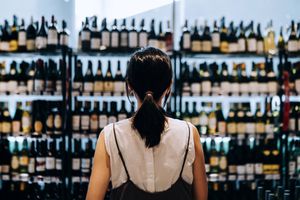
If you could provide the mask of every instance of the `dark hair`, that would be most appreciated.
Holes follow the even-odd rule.
[[[171,83],[173,74],[170,60],[167,54],[160,50],[152,47],[146,47],[134,53],[131,58],[127,70],[126,81],[139,98],[143,102],[141,106],[135,114],[133,118],[133,128],[137,130],[142,138],[145,139],[145,143],[146,147],[153,147],[159,144],[161,138],[160,137],[165,128],[166,117],[163,108],[159,105],[157,103]],[[166,103],[169,94],[167,94],[164,103]]]

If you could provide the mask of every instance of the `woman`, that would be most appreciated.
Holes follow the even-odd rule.
[[[134,94],[138,103],[138,110],[132,118],[128,119],[106,126],[100,135],[95,152],[93,169],[87,195],[87,200],[103,200],[111,179],[113,188],[111,192],[111,200],[149,200],[153,199],[158,200],[207,200],[207,186],[203,152],[198,131],[192,124],[177,120],[167,117],[162,107],[163,98],[165,104],[170,93],[172,82],[172,69],[170,60],[167,55],[158,49],[149,47],[134,53],[130,60],[127,70],[127,75],[126,80],[127,90]]]

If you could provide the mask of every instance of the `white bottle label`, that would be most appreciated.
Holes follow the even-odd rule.
[[[250,122],[246,123],[246,129],[248,134],[253,135],[255,134],[255,123],[251,123]]]
[[[240,91],[240,84],[238,83],[231,83],[231,89],[233,94],[238,94]]]
[[[129,32],[129,48],[137,48],[138,44],[138,36],[137,32]]]
[[[39,92],[44,90],[44,80],[35,79],[34,82],[34,91],[38,91]]]
[[[72,126],[73,130],[78,131],[80,126],[80,116],[78,115],[73,115],[72,120]]]
[[[36,171],[40,172],[41,171],[45,171],[46,163],[46,158],[44,157],[37,157],[36,160]]]
[[[139,34],[139,47],[146,47],[148,44],[148,34],[146,32],[142,32],[140,33]]]
[[[106,115],[100,115],[99,118],[99,126],[102,130],[108,123],[108,119]]]
[[[28,169],[28,173],[31,174],[35,172],[35,158],[29,158]]]
[[[112,32],[111,35],[111,46],[112,48],[116,48],[119,47],[119,33],[117,32]]]
[[[246,42],[244,38],[240,38],[239,40],[238,38],[238,52],[245,52],[246,50]]]
[[[228,48],[229,53],[234,53],[238,52],[238,43],[231,43],[233,42],[229,43]]]
[[[221,93],[225,95],[227,95],[230,91],[230,83],[226,81],[222,81],[221,84]]]
[[[36,39],[36,48],[39,49],[45,49],[47,46],[47,38],[46,37],[42,37],[38,36]]]
[[[221,47],[220,46],[220,33],[212,33],[212,47],[217,48]]]
[[[294,118],[290,118],[289,121],[289,130],[291,131],[295,131],[296,129],[296,119]]]
[[[48,44],[53,45],[57,45],[58,43],[58,34],[56,30],[49,30],[48,33]]]
[[[0,83],[0,93],[2,93],[6,92],[7,88],[7,83],[2,81]]]
[[[60,45],[64,46],[68,46],[69,44],[69,36],[67,35],[60,35]]]
[[[91,49],[94,50],[100,50],[100,41],[101,43],[100,38],[92,38],[91,41]]]
[[[9,42],[3,42],[3,40],[0,44],[1,44],[1,50],[4,51],[9,51],[10,50],[9,46]]]
[[[246,173],[249,174],[254,174],[254,164],[250,163],[247,163],[246,166]]]
[[[276,94],[278,89],[278,85],[277,82],[273,81],[270,81],[266,84],[268,84],[268,90],[269,94],[275,95]]]
[[[82,31],[81,37],[81,41],[90,41],[91,37],[91,32],[89,31]]]
[[[115,81],[114,86],[114,91],[117,93],[124,92],[125,88],[125,86],[124,82],[120,81]]]
[[[249,85],[250,93],[258,93],[258,87],[259,89],[258,82],[251,81]]]
[[[296,40],[289,40],[288,43],[288,51],[291,52],[297,52],[298,50],[298,41]]]
[[[246,94],[248,94],[249,90],[249,86],[248,83],[241,83],[240,86],[241,93]]]
[[[118,117],[118,121],[119,121],[123,120],[127,118],[127,115],[125,114],[119,114]]]
[[[89,171],[91,164],[91,162],[89,158],[82,158],[81,161],[81,168],[84,169],[88,169]]]
[[[289,164],[289,175],[294,175],[296,171],[296,162],[294,161],[290,161]]]
[[[18,92],[17,91],[18,85],[17,81],[13,80],[11,80],[9,81],[7,86],[9,87],[7,88],[9,92],[14,93]]]
[[[255,174],[259,175],[263,174],[263,164],[261,163],[256,163],[255,166]]]
[[[103,31],[101,35],[102,41],[101,39],[102,45],[102,46],[107,47],[111,46],[110,45],[110,33],[107,31]]]
[[[264,52],[264,46],[263,41],[257,41],[257,54],[263,54]]]
[[[18,45],[21,46],[26,46],[26,32],[24,31],[20,31],[18,34]]]
[[[266,134],[273,134],[274,130],[274,125],[272,124],[266,124],[265,126],[265,130]]]
[[[211,91],[211,82],[209,81],[203,81],[202,84],[202,92],[206,94],[209,94]]]
[[[298,94],[300,94],[300,78],[299,78],[295,80],[295,88]]]
[[[89,128],[89,116],[87,115],[82,115],[81,118],[81,128],[84,130],[88,130]]]
[[[72,161],[72,170],[80,170],[80,159],[78,158],[73,158]]]
[[[246,169],[245,165],[237,165],[237,174],[241,174],[239,175],[244,174],[246,173]]]
[[[190,49],[191,45],[191,39],[190,41],[191,37],[189,33],[184,33],[183,38],[183,49]]]
[[[84,92],[92,92],[94,88],[94,86],[93,82],[84,82]]]
[[[268,92],[268,83],[259,83],[259,91],[263,94],[269,93]]]
[[[257,44],[256,39],[252,38],[248,39],[247,40],[248,52],[256,52],[257,48]]]
[[[108,118],[108,122],[109,124],[117,122],[117,118],[114,116],[109,116]]]
[[[46,169],[49,170],[54,170],[55,168],[55,158],[53,157],[46,157]]]
[[[92,131],[97,131],[98,129],[98,120],[97,116],[93,115],[91,117],[90,126]]]
[[[149,38],[148,45],[152,47],[159,48],[159,43],[157,39],[150,39]]]
[[[201,83],[192,83],[191,86],[191,91],[194,96],[197,96],[195,95],[199,96],[201,92]]]
[[[58,170],[62,170],[62,159],[58,158],[56,158],[55,161],[55,169]]]
[[[219,135],[224,136],[225,136],[226,132],[226,122],[222,121],[219,121],[218,124],[218,131]]]
[[[121,32],[120,37],[121,41],[120,42],[120,46],[123,47],[127,47],[128,45],[128,33],[126,32]]]

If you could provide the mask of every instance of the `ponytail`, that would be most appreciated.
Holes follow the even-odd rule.
[[[166,118],[163,110],[155,101],[153,97],[153,93],[149,91],[145,93],[145,96],[143,102],[141,106],[136,113],[133,118],[133,126],[138,132],[143,139],[145,139],[145,145],[150,148],[155,146],[159,144],[160,142],[162,132],[163,133],[165,126]]]

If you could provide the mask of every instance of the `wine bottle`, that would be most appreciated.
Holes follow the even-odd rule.
[[[235,181],[237,178],[237,161],[236,156],[237,152],[236,147],[236,141],[235,139],[231,139],[229,142],[229,150],[227,155],[228,167],[228,181]]]
[[[18,24],[17,20],[18,20],[16,16],[14,14],[13,19],[13,24],[11,28],[10,37],[9,47],[9,51],[14,52],[18,50]]]
[[[46,125],[46,134],[49,136],[53,136],[54,132],[54,118],[53,107],[53,103],[51,102],[47,102],[47,110]]]
[[[102,108],[101,112],[98,113],[99,127],[100,131],[102,131],[104,127],[108,124],[108,103],[104,101],[103,100]]]
[[[165,39],[166,47],[166,51],[169,52],[173,51],[174,47],[173,46],[173,34],[171,28],[170,21],[167,21],[167,29],[165,33]]]
[[[31,133],[32,125],[32,119],[30,113],[31,108],[31,104],[28,100],[28,102],[26,102],[26,106],[23,111],[22,114],[21,122],[22,128],[22,134],[27,135],[30,133]]]
[[[75,100],[75,107],[72,113],[72,128],[73,134],[78,134],[80,132],[80,128],[81,120],[80,111],[82,104],[82,102],[81,102],[76,99]]]
[[[245,32],[243,24],[243,22],[242,20],[239,26],[240,34],[239,32],[238,41],[238,52],[241,53],[245,53],[246,51],[246,41]]]
[[[21,21],[21,24],[19,28],[18,35],[18,51],[23,52],[27,51],[26,50],[26,35],[25,22],[23,18]]]
[[[238,96],[239,95],[241,91],[240,90],[240,86],[239,82],[240,83],[239,79],[240,79],[238,71],[239,69],[239,65],[235,63],[234,62],[233,67],[232,73],[230,77],[231,83],[230,82],[231,90],[231,95],[236,96]]]
[[[107,22],[105,17],[102,21],[101,37],[101,50],[102,50],[106,49],[110,47],[110,33],[107,27]]]
[[[56,176],[59,178],[57,179],[61,179],[62,177],[63,161],[64,156],[63,155],[64,150],[65,148],[64,143],[62,140],[57,144],[59,144],[58,146],[59,148],[54,147],[57,149],[54,153],[55,153],[55,164]]]
[[[256,134],[260,134],[260,135],[265,133],[265,122],[263,117],[263,113],[261,112],[260,105],[261,104],[257,103],[255,117],[256,121],[255,130]]]
[[[37,141],[37,147],[36,164],[36,168],[35,170],[37,175],[41,176],[45,175],[46,167],[46,158],[47,154],[46,149],[47,149],[46,142],[45,140],[39,140],[41,141]]]
[[[252,69],[250,75],[249,91],[251,95],[257,95],[258,93],[258,89],[259,85],[258,80],[258,72],[257,67],[253,61],[252,65]]]
[[[91,95],[92,91],[93,93],[94,85],[94,79],[92,62],[89,59],[88,63],[88,67],[85,75],[83,81],[83,88],[84,94],[88,95],[87,96]]]
[[[221,53],[228,53],[229,51],[229,45],[228,40],[227,29],[225,25],[225,19],[224,16],[221,20],[221,26],[220,41],[220,49]]]
[[[82,51],[90,51],[91,47],[91,31],[89,27],[89,20],[86,16],[85,22],[83,28],[81,32],[81,45]]]
[[[81,165],[80,154],[80,140],[73,140],[74,147],[74,151],[72,155],[72,183],[80,183],[80,169]]]
[[[208,133],[211,135],[216,135],[217,131],[217,121],[216,114],[215,110],[212,109],[212,105],[210,102],[208,105],[209,108],[211,108],[211,110],[208,115]]]
[[[28,142],[26,138],[23,141],[22,145],[22,149],[20,153],[20,162],[19,160],[20,168],[20,173],[28,173],[29,156],[27,155],[29,154],[28,149]]]
[[[191,80],[191,92],[193,96],[200,96],[201,92],[201,80],[200,73],[197,67],[196,68],[196,63],[194,63],[193,66],[193,68]]]
[[[246,149],[245,151],[246,146],[245,144],[245,140],[240,139],[236,140],[238,141],[237,152],[240,152],[236,154],[237,164],[237,179],[242,181],[245,180],[246,168],[246,161],[245,157]]]
[[[2,31],[1,44],[1,51],[8,52],[10,51],[10,46],[9,41],[10,43],[10,37],[9,32],[10,34],[10,29],[9,24],[7,20],[5,20],[4,25],[2,28],[2,29],[1,33]]]
[[[246,120],[245,113],[245,104],[244,106],[240,103],[239,102],[237,111],[236,116],[236,128],[238,136],[238,139],[243,139],[245,138],[246,130],[246,123],[244,122],[246,122],[245,118]]]
[[[224,143],[222,140],[220,144],[219,157],[219,174],[225,176],[226,176],[227,172],[228,164],[226,154],[225,155]]]
[[[37,50],[46,50],[47,46],[47,39],[48,35],[46,25],[44,16],[42,16],[41,22],[41,26],[39,31],[38,32],[36,37],[35,46]]]
[[[36,62],[36,71],[34,77],[34,91],[36,94],[40,94],[44,91],[45,87],[45,64],[43,60],[42,59],[38,59]]]
[[[15,139],[14,146],[14,148],[12,152],[11,163],[10,168],[11,166],[11,181],[12,179],[11,186],[11,190],[14,192],[16,192],[17,185],[19,180],[20,162],[19,157],[19,150],[18,143]]]
[[[85,150],[81,149],[81,162],[80,160],[81,166],[80,165],[81,171],[81,176],[82,182],[88,182],[88,180],[90,176],[91,173],[92,159],[91,159],[93,154],[92,153],[92,147],[91,140],[88,140],[85,145]]]
[[[48,50],[52,51],[57,49],[58,44],[58,33],[56,25],[56,21],[54,17],[54,15],[52,15],[51,20],[51,25],[48,29],[47,46]]]
[[[203,71],[202,76],[202,89],[201,89],[203,97],[204,96],[209,96],[211,93],[212,89],[212,85],[210,77],[210,72],[209,74],[207,63],[204,63],[200,65],[200,69],[204,70]]]
[[[246,68],[245,62],[244,64],[243,62],[240,66],[240,91],[242,96],[248,96],[250,91],[249,90],[249,85],[250,81],[247,75]]]
[[[82,31],[84,27],[84,22],[82,22],[81,25],[81,29],[78,34],[78,38],[77,43],[78,50],[82,50]]]
[[[190,96],[191,89],[190,80],[191,82],[190,77],[189,67],[186,62],[184,63],[183,64],[182,70],[183,70],[181,78],[182,90],[182,96]]]
[[[226,63],[224,62],[223,61],[222,65],[220,77],[220,83],[221,81],[220,86],[221,94],[226,95],[228,95],[230,91],[230,85],[229,80],[228,67]]]
[[[17,136],[21,134],[21,120],[23,111],[22,110],[22,106],[21,102],[18,102],[17,104],[17,108],[14,116],[12,120],[12,132],[13,136]]]
[[[200,112],[199,116],[200,118],[200,127],[199,131],[200,135],[203,135],[204,136],[208,134],[208,125],[209,121],[208,116],[204,109],[203,108]],[[202,102],[202,107],[205,107],[206,104]]]
[[[113,23],[111,32],[110,33],[110,47],[114,50],[119,50],[120,44],[120,33],[117,26],[117,20],[115,19]]]
[[[226,136],[227,132],[226,127],[226,123],[222,110],[222,105],[221,103],[217,103],[216,117],[217,119],[217,132],[219,136],[224,137]]]
[[[183,113],[182,114],[182,118],[184,121],[191,122],[191,118],[189,108],[189,102],[185,102],[185,108],[184,106],[185,109]]]
[[[7,80],[8,78],[6,73],[5,64],[6,63],[1,62],[0,65],[0,93],[1,95],[6,93],[7,89],[7,84],[8,84]]]
[[[93,105],[94,105],[93,111],[91,111],[90,120],[90,135],[91,137],[95,137],[96,139],[96,134],[97,136],[99,130],[98,123],[99,119],[98,121],[99,106],[99,102],[94,101]]]
[[[32,61],[30,65],[30,67],[27,72],[27,92],[30,94],[32,94],[34,90],[34,79],[36,71],[36,62]]]
[[[236,115],[235,110],[236,112],[235,105],[231,104],[230,107],[229,113],[227,119],[226,118],[227,129],[228,135],[232,136],[236,136],[237,132],[237,130]]]
[[[214,139],[212,138],[211,142],[210,153],[210,162],[209,160],[210,166],[210,173],[217,173],[215,174],[219,173],[219,165],[220,159],[219,161],[219,156],[218,152],[216,148],[216,143]]]
[[[94,85],[94,95],[101,95],[101,92],[102,94],[104,88],[103,84],[104,80],[102,72],[102,64],[100,60],[98,60],[98,66],[94,80],[95,80]]]
[[[193,102],[193,110],[191,114],[190,119],[191,123],[197,128],[198,131],[200,128],[200,123],[199,112],[197,110],[197,102]]]
[[[275,33],[273,29],[273,25],[272,20],[268,23],[267,29],[267,33],[265,37],[264,38],[264,42],[265,52],[268,53],[272,53],[276,50],[275,39]]]
[[[289,53],[297,53],[298,49],[298,43],[296,33],[294,20],[292,20],[291,23],[291,30],[287,43],[287,49]]]
[[[84,106],[81,110],[80,114],[81,116],[80,126],[81,128],[81,134],[87,134],[89,133],[90,125],[90,116],[91,102],[87,101],[85,101]]]
[[[215,19],[214,24],[214,28],[212,34],[212,52],[215,53],[219,53],[220,51],[220,36],[219,27],[217,26],[217,22]]]
[[[90,41],[91,45],[90,49],[93,51],[98,51],[100,50],[101,40],[101,34],[99,30],[98,31],[97,22],[97,18],[95,15],[92,23],[91,34],[90,38],[91,37]]]
[[[35,46],[37,31],[33,21],[33,17],[31,17],[30,24],[27,28],[26,31],[26,50],[29,51],[35,51]]]
[[[219,68],[218,64],[214,62],[215,63],[210,64],[209,69],[210,67],[210,72],[211,88],[211,95],[214,96],[218,96],[220,93],[221,86],[220,88],[221,81],[221,78],[219,73],[219,69],[217,68]]]
[[[131,22],[131,28],[128,33],[128,45],[129,49],[136,49],[138,46],[138,33],[136,29],[135,28],[135,19],[133,18]]]
[[[4,107],[2,114],[2,133],[4,137],[6,137],[10,135],[12,130],[12,121],[8,108],[8,104],[6,103],[5,102]]]
[[[28,82],[27,78],[27,74],[26,73],[29,68],[29,63],[28,63],[24,61],[23,60],[20,64],[20,72],[18,78],[18,84],[17,93],[20,94],[26,94],[27,90],[27,83],[28,85],[27,80]],[[0,89],[1,87],[1,80],[0,82]],[[0,90],[1,92],[1,88]]]
[[[61,113],[62,109],[62,106],[60,102],[55,102],[55,106],[53,111],[54,121],[54,133],[56,137],[60,137],[62,134],[63,125],[62,112]]]
[[[197,25],[197,21],[196,19],[193,33],[191,36],[191,52],[196,53],[200,53],[202,50],[201,36],[200,36]]]
[[[146,30],[144,29],[145,25],[145,21],[143,18],[140,25],[140,30],[138,34],[138,46],[141,47],[146,47],[148,44],[148,34]]]
[[[159,49],[163,50],[161,51],[166,51],[166,40],[164,32],[163,34],[162,26],[162,22],[159,23],[159,28],[158,41],[158,45]]]
[[[279,86],[278,85],[278,81],[275,73],[273,69],[273,60],[274,59],[270,58],[270,61],[266,63],[267,80],[268,94],[271,95],[276,95],[278,91]]]
[[[33,140],[32,140],[30,145],[30,149],[28,153],[28,173],[30,177],[33,177],[34,176],[36,171],[35,172],[36,166],[36,154],[37,154],[35,146],[36,146],[35,143],[37,143]]]
[[[7,88],[9,93],[12,94],[16,93],[17,92],[18,84],[18,76],[17,65],[16,67],[17,63],[14,61],[13,61],[10,66],[10,72],[8,76],[9,81],[8,82],[7,87],[9,88]]]
[[[117,122],[117,103],[112,101],[111,103],[110,101],[110,111],[108,115],[108,122],[109,124]]]
[[[265,52],[264,49],[264,42],[261,32],[260,24],[258,24],[257,27],[257,37],[256,41],[257,39],[257,45],[256,43],[257,49],[256,53],[259,54],[263,54]]]
[[[104,95],[108,96],[112,95],[111,94],[114,90],[114,80],[112,76],[111,67],[111,61],[108,61],[108,68],[106,74],[104,78]]]
[[[159,44],[158,37],[155,32],[155,21],[156,20],[152,19],[150,27],[150,31],[148,35],[148,45],[156,48],[159,48]]]
[[[259,63],[259,70],[258,79],[259,91],[261,95],[264,95],[268,93],[268,83],[267,74],[265,68],[265,63]]]
[[[44,181],[48,181],[51,182],[51,178],[55,175],[55,151],[56,153],[55,144],[55,140],[53,140],[48,143],[48,147],[46,151],[45,166],[45,173],[46,171],[45,178],[46,180]]]
[[[188,26],[188,22],[186,19],[183,29],[183,31],[181,39],[181,50],[189,52],[187,51],[190,51],[191,47],[191,37],[190,32]]]
[[[124,51],[128,50],[129,44],[128,46],[129,42],[129,32],[127,28],[126,27],[126,19],[123,19],[122,26],[121,24],[120,39],[120,48],[123,52]]]
[[[121,63],[119,59],[118,61],[118,65],[115,77],[114,78],[114,95],[117,96],[122,96],[124,94],[125,90],[125,85],[124,83],[125,81],[122,75],[121,68]]]
[[[250,32],[247,39],[247,52],[250,53],[256,53],[257,51],[257,40],[256,35],[255,35],[253,26],[254,26],[253,22],[252,20],[249,26],[250,28]]]
[[[228,43],[228,53],[237,53],[238,51],[238,38],[236,36],[236,29],[234,28],[234,24],[235,23],[231,22],[229,28]]]
[[[63,20],[62,23],[62,29],[59,34],[59,43],[60,47],[68,47],[69,45],[69,36],[70,34],[68,29],[67,28],[67,24],[65,20]]]
[[[83,79],[82,68],[82,64],[81,60],[77,60],[75,71],[75,73],[73,81],[72,88],[74,95],[75,96],[76,96],[82,93],[83,89],[83,81],[84,77]]]

